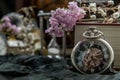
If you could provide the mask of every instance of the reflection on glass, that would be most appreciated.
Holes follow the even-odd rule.
[[[56,58],[61,59],[60,54],[60,48],[56,40],[56,38],[57,37],[53,36],[49,44],[48,45],[48,57],[53,58],[53,57]]]
[[[100,72],[108,65],[110,58],[110,53],[106,45],[99,41],[95,40],[91,41],[87,40],[79,44],[75,50],[75,59],[74,59],[77,66],[82,72],[89,73],[96,73]]]

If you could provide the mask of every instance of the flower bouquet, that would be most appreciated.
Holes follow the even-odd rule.
[[[58,8],[54,11],[51,11],[51,16],[49,20],[51,26],[46,30],[46,34],[47,33],[53,36],[53,35],[57,37],[62,37],[64,35],[64,31],[72,31],[75,25],[76,25],[76,21],[80,20],[80,19],[84,18],[85,12],[82,8],[78,7],[77,2],[72,1],[74,2],[69,2],[68,4],[68,8],[67,9],[65,8]]]
[[[66,50],[66,30],[67,32],[69,31],[73,31],[74,26],[75,26],[77,21],[83,18],[84,18],[85,14],[86,14],[84,10],[82,8],[78,7],[77,2],[72,1],[74,2],[69,2],[68,4],[68,8],[58,8],[54,11],[51,11],[51,17],[49,18],[50,26],[46,31],[46,33],[47,33],[52,36],[59,37],[63,37],[62,48],[63,48],[63,52],[62,52],[65,58]]]

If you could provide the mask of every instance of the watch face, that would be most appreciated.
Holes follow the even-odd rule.
[[[78,70],[83,73],[89,73],[87,74],[92,73],[98,73],[102,72],[109,64],[111,59],[110,49],[109,51],[108,45],[107,47],[106,44],[101,41],[97,40],[91,40],[93,41],[87,40],[82,42],[81,42],[77,44],[73,50],[72,55],[72,62],[77,69]]]
[[[7,46],[5,37],[1,34],[0,35],[0,55],[5,55],[7,51]]]

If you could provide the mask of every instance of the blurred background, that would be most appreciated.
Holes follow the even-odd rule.
[[[16,12],[21,13],[23,14],[25,18],[24,18],[26,22],[26,18],[28,18],[28,20],[26,23],[25,22],[25,27],[27,22],[28,26],[32,26],[31,25],[31,21],[33,22],[35,22],[38,24],[34,26],[40,27],[39,26],[39,22],[38,11],[43,10],[41,11],[47,12],[51,12],[49,11],[54,10],[59,7],[67,7],[68,3],[68,2],[73,1],[77,1],[75,0],[0,0],[0,19],[5,15],[12,12]],[[65,38],[69,41],[66,42],[67,46],[67,48],[73,48],[74,44],[74,30],[73,32],[69,32],[65,35],[68,36]],[[47,47],[51,39],[51,36],[47,34],[45,34],[44,37],[44,43],[45,47]],[[48,18],[46,19],[45,17],[43,20],[43,26],[45,30],[48,26],[49,28],[49,25],[47,25]],[[61,48],[62,46],[62,38],[57,38],[57,41],[60,46]],[[105,1],[105,2],[109,0],[81,0],[84,1],[93,1],[98,2]],[[120,2],[120,0],[114,0],[115,6],[119,4]],[[28,24],[28,21],[30,22],[30,24]],[[30,9],[32,8],[33,10]],[[69,53],[71,52],[70,50]],[[78,1],[80,0],[76,0]]]
[[[0,18],[4,15],[10,12],[13,12],[18,10],[23,7],[31,6],[35,5],[36,6],[39,11],[40,9],[46,11],[50,11],[51,9],[55,9],[57,7],[62,7],[67,5],[68,1],[74,1],[72,0],[0,0]],[[118,5],[116,4],[120,3],[120,0],[113,0],[115,1],[115,5]]]

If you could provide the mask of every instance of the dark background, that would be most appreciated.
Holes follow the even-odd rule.
[[[30,1],[32,0],[0,0],[0,18],[4,15],[10,12],[14,12],[21,8],[21,7],[25,7],[30,5]]]
[[[4,15],[10,12],[15,11],[15,0],[0,0],[0,18]]]

